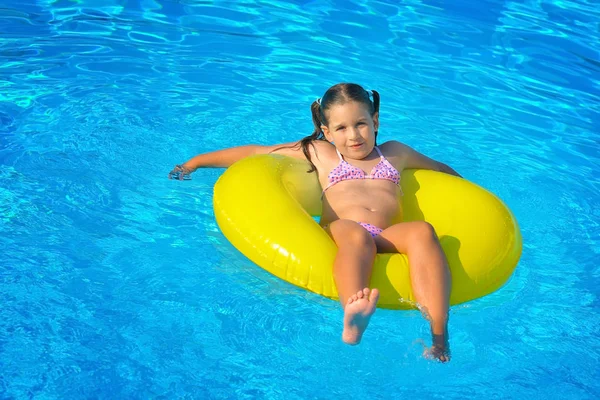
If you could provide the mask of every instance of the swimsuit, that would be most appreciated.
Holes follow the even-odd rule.
[[[328,184],[323,191],[322,195],[330,188],[341,181],[363,179],[379,179],[388,180],[400,186],[400,174],[396,168],[385,158],[377,146],[375,148],[380,157],[380,162],[373,167],[370,174],[367,175],[363,170],[350,164],[344,160],[342,156],[336,148],[336,151],[340,159],[340,163],[328,174]],[[368,223],[358,222],[364,228],[375,238],[384,230]]]
[[[358,222],[361,226],[369,232],[373,238],[377,237],[382,231],[383,233],[383,229],[380,228],[371,224],[366,223],[362,222]]]

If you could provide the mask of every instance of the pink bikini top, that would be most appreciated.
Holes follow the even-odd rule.
[[[397,170],[382,154],[378,147],[375,145],[375,149],[378,153],[380,157],[380,162],[373,167],[370,174],[366,175],[363,170],[350,164],[343,159],[341,154],[336,150],[341,162],[328,174],[328,184],[323,191],[323,193],[331,187],[340,182],[345,180],[368,179],[381,179],[388,180],[398,185],[400,181],[400,174]]]

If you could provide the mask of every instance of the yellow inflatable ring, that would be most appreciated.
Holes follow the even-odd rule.
[[[237,249],[256,264],[278,277],[300,287],[332,299],[338,298],[333,276],[333,262],[337,250],[333,241],[311,216],[319,216],[321,211],[320,187],[315,173],[305,173],[310,168],[308,162],[278,155],[259,155],[244,159],[234,164],[220,178],[214,187],[214,209],[217,222],[224,235]],[[467,180],[428,170],[404,170],[401,179],[404,195],[401,200],[404,221],[425,220],[434,227],[449,262],[452,278],[451,305],[462,303],[488,294],[500,288],[508,279],[516,266],[522,250],[522,240],[518,225],[510,210],[494,195]],[[415,300],[411,288],[407,258],[402,254],[377,254],[370,286],[380,290],[379,307],[397,309],[415,308]]]

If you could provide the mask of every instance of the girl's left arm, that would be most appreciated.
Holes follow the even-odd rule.
[[[399,142],[393,141],[393,151],[402,161],[402,165],[403,169],[425,169],[437,171],[463,178],[459,173],[449,166],[443,163],[434,160],[422,154],[408,146]]]

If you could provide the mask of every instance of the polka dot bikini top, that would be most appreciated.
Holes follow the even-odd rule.
[[[364,171],[361,169],[351,165],[343,159],[339,151],[336,151],[340,159],[338,166],[331,171],[328,176],[328,184],[323,191],[323,193],[331,187],[340,182],[345,180],[368,179],[381,179],[388,180],[398,185],[400,181],[400,174],[397,170],[383,155],[376,145],[375,149],[378,153],[380,157],[380,162],[374,166],[370,174],[366,175]]]

